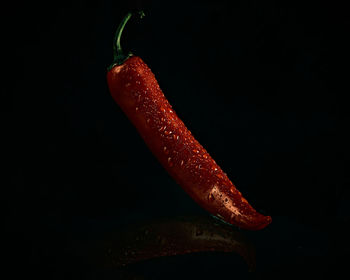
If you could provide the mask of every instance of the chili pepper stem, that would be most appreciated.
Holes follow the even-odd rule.
[[[109,70],[114,67],[114,66],[123,64],[125,60],[132,56],[133,55],[130,51],[128,54],[124,54],[124,53],[121,46],[121,36],[123,31],[126,24],[133,15],[133,13],[129,12],[123,19],[119,25],[115,34],[113,42],[113,61],[112,65],[109,66],[108,69]],[[141,19],[144,17],[144,13],[145,12],[141,11],[138,13]]]

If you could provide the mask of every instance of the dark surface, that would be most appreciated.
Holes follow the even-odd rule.
[[[120,228],[145,219],[168,218],[179,215],[205,214],[163,170],[109,94],[106,81],[106,68],[112,61],[112,41],[115,29],[126,12],[135,8],[143,8],[146,14],[142,22],[130,20],[123,37],[123,47],[142,57],[155,74],[163,91],[176,111],[193,133],[257,210],[272,216],[273,223],[261,232],[242,232],[255,244],[257,253],[257,271],[248,275],[243,261],[235,254],[204,254],[165,258],[138,264],[130,268],[142,279],[165,279],[229,277],[233,279],[268,279],[274,276],[291,279],[308,277],[326,279],[346,269],[349,252],[349,175],[345,165],[349,160],[348,115],[348,106],[344,94],[349,92],[346,82],[348,78],[347,62],[349,46],[346,39],[350,27],[345,4],[318,1],[297,4],[293,1],[125,1],[87,1],[35,3],[18,1],[2,9],[3,46],[4,94],[2,105],[4,147],[6,168],[2,189],[5,208],[3,250],[10,265],[6,264],[14,278],[31,274],[48,279],[121,279],[122,272],[87,267],[64,249],[75,239],[93,238],[94,234]]]

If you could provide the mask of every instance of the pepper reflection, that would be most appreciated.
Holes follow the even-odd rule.
[[[156,258],[204,252],[234,252],[240,255],[244,259],[248,266],[249,270],[255,270],[255,250],[252,244],[241,232],[236,230],[230,225],[221,222],[210,217],[178,217],[180,218],[156,220],[150,223],[138,224],[133,225],[125,229],[109,232],[95,240],[81,245],[75,249],[75,253],[92,265],[107,268],[114,268],[123,267],[135,263]]]

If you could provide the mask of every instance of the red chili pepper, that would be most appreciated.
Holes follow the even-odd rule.
[[[109,69],[107,76],[108,83],[111,94],[114,99],[131,121],[149,148],[168,172],[185,191],[201,206],[214,215],[229,223],[245,229],[259,230],[271,223],[271,217],[260,214],[251,206],[208,153],[193,136],[175,112],[162,92],[154,75],[141,58],[130,54],[124,56],[120,43],[121,34],[126,23],[133,14],[129,13],[122,21],[116,33],[114,47],[114,62]]]

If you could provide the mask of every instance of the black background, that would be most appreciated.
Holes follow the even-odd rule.
[[[3,9],[3,69],[6,73],[3,85],[3,130],[5,162],[10,168],[10,183],[4,183],[3,192],[6,217],[3,224],[8,237],[3,240],[12,275],[32,273],[49,279],[80,278],[116,278],[113,272],[96,271],[87,273],[61,250],[74,238],[147,219],[193,214],[205,214],[166,173],[149,151],[133,127],[109,94],[106,81],[106,67],[112,62],[112,41],[115,30],[123,16],[132,9],[144,9],[146,16],[142,21],[134,19],[128,23],[122,39],[123,48],[141,57],[150,66],[166,96],[184,122],[256,209],[273,217],[273,223],[260,232],[243,232],[254,242],[257,252],[257,272],[248,275],[234,256],[196,256],[186,259],[179,257],[150,262],[138,269],[150,279],[227,276],[237,279],[278,277],[289,278],[309,276],[325,278],[344,269],[349,252],[348,230],[349,218],[349,178],[345,165],[349,155],[346,133],[348,127],[346,93],[347,70],[339,71],[346,62],[348,49],[347,40],[349,25],[345,5],[334,2],[254,1],[50,1],[45,3],[16,2]]]

